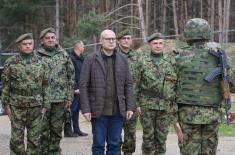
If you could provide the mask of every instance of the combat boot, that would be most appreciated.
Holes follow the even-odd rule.
[[[78,134],[71,132],[65,132],[64,135],[64,137],[78,137]]]
[[[78,134],[78,136],[88,136],[88,134],[83,132],[80,130],[79,131],[74,133]]]
[[[74,133],[73,132],[70,124],[65,124],[64,129],[64,137],[78,137],[78,134]]]

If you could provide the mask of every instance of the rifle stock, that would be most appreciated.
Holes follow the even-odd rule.
[[[226,84],[228,86],[225,86],[225,84],[224,80],[223,80],[220,82],[222,94],[224,99],[229,99],[230,101],[230,89],[228,84]]]

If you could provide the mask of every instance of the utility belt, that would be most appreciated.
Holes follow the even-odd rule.
[[[42,91],[39,89],[26,89],[28,90],[22,89],[17,89],[15,88],[11,90],[11,93],[14,95],[29,96],[33,96],[41,94]]]

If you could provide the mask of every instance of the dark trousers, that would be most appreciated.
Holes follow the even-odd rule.
[[[121,135],[123,124],[123,117],[119,115],[115,116],[102,116],[98,118],[92,118],[91,122],[92,124],[93,141],[92,150],[92,154],[95,155],[104,155],[105,147],[105,142],[107,143],[106,148],[106,155],[120,155],[121,153],[121,148],[120,150],[121,144]]]
[[[72,104],[70,108],[71,110],[71,114],[73,127],[74,133],[79,133],[80,131],[79,122],[79,118],[80,102],[80,96],[76,94],[74,94],[74,98]]]

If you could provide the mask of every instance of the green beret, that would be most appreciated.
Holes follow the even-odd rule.
[[[148,37],[147,41],[150,42],[153,40],[160,39],[164,39],[163,35],[160,33],[154,33],[149,37]]]
[[[117,34],[117,39],[120,40],[123,36],[127,35],[131,35],[131,33],[129,29],[125,29],[121,31]]]
[[[27,39],[33,39],[33,37],[32,33],[25,33],[27,34],[23,34],[18,37],[15,42],[18,43],[19,43],[24,40]]]
[[[46,33],[50,32],[51,33],[56,33],[54,28],[50,27],[48,28],[47,28],[41,31],[40,36],[39,35],[40,39],[44,37],[46,34]]]

